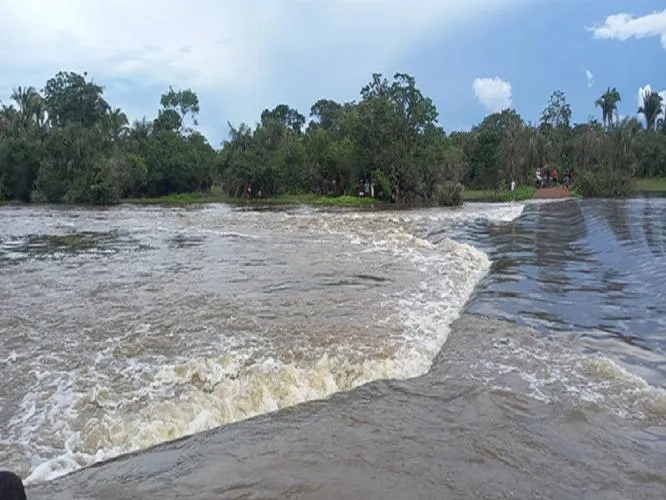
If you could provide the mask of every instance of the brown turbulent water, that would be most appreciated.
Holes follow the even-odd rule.
[[[0,209],[1,332],[4,346],[0,358],[6,381],[0,389],[0,468],[16,469],[27,481],[31,498],[666,498],[666,280],[666,203],[658,198],[620,202],[563,202],[502,205],[469,205],[461,209],[366,212],[320,211],[302,208],[261,212],[211,206],[183,209],[125,207],[101,211],[14,207]]]

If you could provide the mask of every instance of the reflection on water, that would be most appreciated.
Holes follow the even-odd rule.
[[[666,352],[666,199],[662,198],[623,200],[572,200],[548,204],[535,204],[527,207],[522,217],[508,227],[496,226],[486,233],[478,231],[475,237],[487,245],[494,264],[493,270],[470,310],[509,319],[518,318],[521,322],[546,332],[572,332],[595,339],[616,339],[649,351]],[[666,376],[662,363],[653,366]]]

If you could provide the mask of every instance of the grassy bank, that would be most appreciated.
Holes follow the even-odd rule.
[[[387,203],[368,198],[363,198],[349,195],[335,196],[325,196],[313,194],[303,194],[283,195],[265,198],[248,200],[231,197],[216,188],[207,193],[187,193],[158,197],[126,199],[122,203],[157,205],[182,205],[206,203],[219,203],[253,205],[288,205],[305,204],[323,206],[366,206],[381,205]],[[510,191],[486,190],[464,190],[464,202],[508,202],[513,199],[519,201],[528,199],[533,196],[535,189],[530,187],[518,187],[513,198]]]
[[[634,191],[638,193],[644,192],[661,192],[666,193],[666,178],[645,178],[643,179],[636,179],[635,182]]]
[[[536,190],[532,187],[528,186],[521,186],[516,188],[515,193],[512,194],[509,190],[470,190],[466,189],[464,193],[464,200],[467,202],[509,202],[513,200],[518,201],[526,200],[532,198]]]
[[[312,194],[286,195],[249,200],[231,197],[222,192],[216,190],[206,193],[187,193],[158,197],[130,199],[123,200],[123,203],[158,205],[182,205],[206,203],[219,203],[253,205],[289,205],[302,204],[334,206],[370,206],[376,203],[376,200],[346,195],[333,197]]]

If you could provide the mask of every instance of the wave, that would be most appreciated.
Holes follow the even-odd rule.
[[[451,323],[458,317],[479,282],[489,271],[490,261],[485,253],[469,245],[445,238],[435,244],[423,239],[424,227],[430,224],[458,224],[481,219],[491,223],[511,221],[521,215],[524,204],[479,205],[456,210],[429,210],[409,212],[330,213],[322,212],[279,214],[279,230],[334,234],[346,239],[362,253],[388,255],[414,268],[420,276],[416,286],[403,289],[400,282],[387,300],[396,310],[402,326],[397,335],[389,334],[392,326],[386,325],[386,339],[373,351],[354,349],[354,342],[363,342],[363,338],[332,338],[331,343],[352,342],[348,350],[332,349],[289,362],[256,345],[254,349],[228,348],[212,354],[176,360],[162,360],[135,372],[136,382],[133,392],[117,392],[111,383],[101,380],[90,390],[77,392],[78,382],[69,378],[57,388],[53,400],[60,404],[16,423],[24,431],[30,428],[29,422],[39,422],[28,434],[54,428],[64,443],[64,450],[44,460],[30,472],[26,484],[53,479],[88,465],[222,425],[312,400],[321,399],[378,379],[405,379],[426,374],[448,337]],[[247,226],[250,219],[261,228],[275,225],[275,221],[266,222],[266,213],[227,214],[245,229],[241,234],[231,227],[217,233],[252,238]],[[24,400],[25,408],[34,408],[35,394],[29,393]]]
[[[476,315],[466,315],[454,325],[461,333],[437,362],[438,368],[453,370],[458,378],[474,380],[490,387],[497,387],[529,397],[547,404],[558,403],[568,409],[584,407],[595,413],[601,408],[629,421],[638,422],[641,426],[666,425],[666,389],[652,385],[641,376],[628,370],[608,354],[589,353],[589,348],[582,339],[557,337],[547,338],[536,336],[532,329],[518,326],[513,322]]]

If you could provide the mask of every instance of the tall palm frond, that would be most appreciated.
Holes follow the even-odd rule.
[[[620,94],[616,88],[611,89],[610,86],[595,103],[595,106],[600,107],[602,111],[602,121],[609,128],[613,125],[613,118],[617,116],[617,105],[621,100]]]
[[[658,121],[660,117],[664,112],[663,105],[663,97],[657,93],[648,90],[643,95],[643,101],[642,106],[639,107],[638,114],[642,114],[644,116],[646,123],[646,127],[648,131],[655,130]]]

